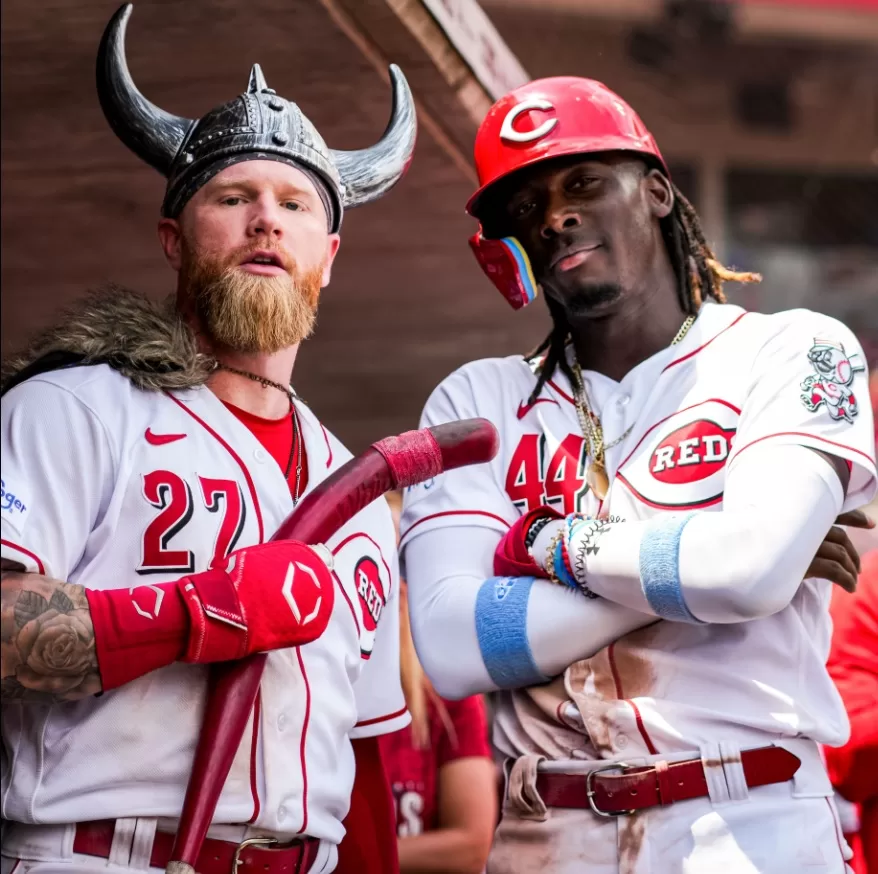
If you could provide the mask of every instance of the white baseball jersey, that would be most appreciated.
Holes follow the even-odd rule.
[[[2,554],[37,573],[98,589],[148,586],[208,568],[213,557],[268,540],[294,507],[282,470],[253,435],[207,387],[168,393],[141,391],[106,365],[60,370],[31,379],[7,393],[2,402]],[[270,653],[254,711],[218,806],[214,823],[251,823],[285,835],[304,834],[336,843],[341,840],[354,774],[353,752],[348,739],[391,732],[409,722],[400,685],[398,659],[398,574],[394,528],[387,503],[380,499],[365,509],[330,540],[337,588],[331,620],[323,636],[304,646]],[[1,732],[8,759],[3,770],[2,811],[5,818],[28,823],[69,823],[81,820],[144,816],[176,818],[180,813],[200,727],[207,668],[178,662],[98,697],[51,705],[4,701]],[[307,454],[309,490],[351,457],[303,404],[297,404]],[[298,575],[290,595],[314,603],[313,582]],[[137,602],[145,612],[161,610],[160,600],[141,588]]]
[[[876,491],[875,449],[864,360],[853,333],[833,319],[800,309],[771,316],[749,313],[735,306],[707,303],[683,341],[648,358],[618,382],[595,372],[584,372],[589,398],[603,424],[610,489],[602,504],[585,484],[586,450],[568,380],[558,371],[532,404],[535,375],[522,357],[476,361],[451,374],[432,395],[423,413],[423,426],[478,415],[493,421],[500,431],[501,449],[491,464],[446,473],[407,492],[402,519],[402,547],[438,527],[479,526],[496,532],[498,541],[519,515],[546,503],[564,513],[606,514],[622,521],[646,520],[666,512],[722,510],[725,474],[739,455],[758,443],[795,444],[822,450],[845,460],[852,468],[845,509],[867,504]],[[499,753],[510,756],[537,754],[554,759],[590,757],[613,758],[697,750],[722,740],[753,747],[785,737],[807,737],[830,745],[844,740],[848,729],[844,707],[825,669],[831,628],[828,612],[831,583],[808,579],[785,609],[768,617],[735,625],[704,625],[659,621],[618,640],[547,685],[498,693],[494,738]]]

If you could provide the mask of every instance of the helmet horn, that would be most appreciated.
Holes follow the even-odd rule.
[[[406,171],[412,159],[417,134],[416,111],[412,94],[405,77],[397,65],[390,65],[389,70],[392,87],[392,110],[390,120],[380,140],[374,145],[366,149],[350,151],[331,150],[332,159],[339,172],[344,188],[344,208],[353,208],[378,199],[397,183]]]
[[[124,144],[142,159],[164,175],[168,175],[174,159],[187,134],[195,122],[166,112],[146,99],[135,86],[129,71],[125,54],[125,35],[127,23],[134,6],[128,3],[120,7],[110,20],[103,35],[97,57],[96,72],[98,96],[104,113],[111,127]]]

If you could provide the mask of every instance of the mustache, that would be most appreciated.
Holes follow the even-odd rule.
[[[246,246],[236,250],[229,255],[223,267],[229,269],[238,266],[251,258],[258,253],[269,253],[277,259],[284,270],[291,275],[295,273],[297,266],[296,260],[283,245],[269,241],[259,239]]]

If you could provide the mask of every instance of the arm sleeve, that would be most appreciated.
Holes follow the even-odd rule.
[[[832,614],[834,625],[832,646],[828,662],[828,669],[842,697],[851,725],[850,739],[843,747],[825,749],[828,768],[833,784],[844,797],[851,801],[862,802],[878,799],[878,550],[864,557],[857,593],[851,595],[838,589],[833,595]]]
[[[408,593],[413,636],[421,664],[441,696],[456,699],[501,688],[529,685],[555,676],[575,661],[586,658],[630,631],[655,621],[655,617],[603,600],[591,600],[541,579],[493,578],[492,564],[499,533],[482,527],[464,528],[436,528],[411,540],[406,551]],[[505,672],[502,663],[513,664],[523,655],[517,647],[527,648],[525,654],[538,671],[531,677]],[[529,595],[520,605],[520,610],[509,612],[508,607],[514,596],[503,596],[504,591],[526,591]],[[492,622],[502,640],[486,635],[485,628]]]
[[[458,759],[470,757],[493,758],[488,736],[487,716],[485,704],[481,696],[475,695],[457,701],[443,700],[442,704],[445,708],[451,723],[452,733],[444,725],[436,747],[436,762],[438,767]]]
[[[649,521],[617,524],[600,533],[597,539],[582,528],[591,551],[581,557],[587,585],[600,595],[639,610],[650,610],[662,618],[693,622],[734,622],[758,618],[782,610],[794,595],[809,564],[838,512],[867,504],[876,494],[875,448],[864,355],[854,335],[841,323],[815,313],[789,313],[759,350],[751,367],[736,435],[728,462],[722,511],[684,516],[666,514]],[[818,450],[845,460],[851,473],[845,494],[832,467],[811,450]]]
[[[104,512],[112,494],[114,462],[111,446],[103,425],[95,413],[67,389],[39,378],[33,378],[10,390],[2,399],[2,430],[0,434],[0,451],[2,455],[2,494],[0,515],[3,557],[22,563],[26,570],[67,581],[82,557],[89,537]]]
[[[354,687],[358,716],[358,722],[349,735],[353,738],[365,738],[390,733],[406,726],[410,720],[401,685],[399,659],[399,586],[398,559],[394,550],[388,562],[391,572],[390,594],[381,613],[381,619],[375,632],[374,645]]]
[[[739,460],[727,477],[723,511],[688,514],[662,514],[650,520],[606,525],[599,531],[592,530],[597,523],[586,523],[574,532],[570,547],[575,562],[585,569],[584,581],[595,593],[636,610],[649,611],[662,618],[686,622],[733,623],[769,616],[787,606],[800,586],[807,568],[843,504],[840,479],[827,461],[803,446],[758,446]]]

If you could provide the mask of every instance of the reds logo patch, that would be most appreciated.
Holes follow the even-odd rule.
[[[364,629],[375,632],[386,601],[377,564],[371,557],[363,556],[357,564],[354,573],[361,609]]]
[[[735,429],[725,429],[714,421],[701,419],[678,428],[662,440],[651,456],[649,466],[650,474],[661,483],[676,484],[690,483],[707,478],[723,467],[730,450]]]
[[[367,534],[360,532],[344,539],[340,545],[333,551],[335,574],[345,594],[359,637],[360,654],[363,659],[369,659],[373,648],[378,625],[391,594],[392,581],[390,568],[377,543]]]
[[[814,344],[808,352],[808,358],[816,373],[808,376],[801,384],[801,400],[809,411],[816,412],[824,404],[831,419],[838,421],[843,420],[851,423],[859,411],[857,399],[850,387],[854,379],[856,373],[865,371],[865,366],[858,354],[848,355],[840,342],[815,338]]]
[[[678,412],[653,425],[620,467],[617,476],[635,496],[648,505],[661,508],[691,509],[709,506],[721,502],[723,494],[726,462],[730,454],[740,411],[724,401],[710,400]]]

